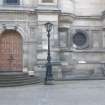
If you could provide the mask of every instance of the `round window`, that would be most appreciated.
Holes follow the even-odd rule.
[[[75,45],[80,47],[85,45],[87,41],[87,39],[86,35],[82,32],[76,32],[76,34],[74,34],[73,38],[73,42]]]

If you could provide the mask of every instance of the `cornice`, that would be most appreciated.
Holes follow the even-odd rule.
[[[60,13],[59,17],[59,21],[66,22],[72,22],[75,18],[76,17],[75,14],[69,13]]]
[[[93,20],[100,20],[100,21],[105,18],[105,11],[102,12],[102,15],[92,16],[79,16],[74,13],[64,13],[56,6],[42,6],[32,7],[18,6],[0,6],[0,13],[12,13],[10,12],[15,13],[54,13],[59,15],[61,21],[68,22],[72,22],[72,20],[79,19],[85,19],[90,20],[88,19]]]
[[[58,14],[62,11],[60,10],[56,7],[50,7],[52,8],[46,7],[41,7],[39,6],[35,8],[36,13],[58,13]]]
[[[15,7],[0,7],[0,13],[24,13],[22,12],[27,13],[31,12],[29,13],[35,13],[35,9],[30,7],[26,7],[20,6],[22,7],[18,6],[20,7],[17,6]]]
[[[88,19],[93,20],[101,20],[102,16],[99,15],[95,16],[80,16],[76,15],[76,19],[86,19],[90,20]]]
[[[63,13],[61,12],[59,16],[60,16],[60,21],[68,22],[72,21],[71,22],[74,20],[82,19],[89,20],[94,20],[101,21],[102,20],[102,16],[99,15],[95,16],[81,16],[71,13]]]
[[[8,6],[6,7],[0,7],[0,13],[12,13],[10,12],[15,13],[24,13],[22,12],[27,13],[60,13],[60,11],[57,7],[47,8],[46,7],[44,8],[39,6],[37,7],[31,7],[17,6]]]

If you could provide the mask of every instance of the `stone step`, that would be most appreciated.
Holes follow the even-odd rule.
[[[35,76],[31,77],[32,76],[29,76],[25,77],[21,77],[9,78],[4,77],[0,78],[0,81],[5,80],[9,81],[10,80],[28,80],[35,79],[39,79],[39,78]]]
[[[36,79],[38,80],[34,79],[30,79],[32,80],[28,80],[16,81],[1,81],[0,84],[12,84],[16,83],[14,84],[24,83],[28,83],[35,82],[35,83],[41,80]]]
[[[8,72],[4,73],[5,72],[1,73],[0,74],[0,87],[4,87],[13,86],[18,86],[29,85],[39,83],[41,82],[40,78],[35,76],[30,76],[26,73],[15,73],[17,72],[13,73],[14,72],[10,73],[11,72],[7,73]]]
[[[38,80],[26,80],[22,81],[21,82],[19,81],[14,81],[4,82],[0,82],[0,87],[4,87],[13,86],[17,86],[30,85],[40,83],[40,81]]]
[[[27,76],[29,74],[22,72],[1,72],[0,70],[0,77],[3,76]]]
[[[12,83],[4,84],[0,84],[0,87],[9,87],[18,86],[31,85],[40,83],[40,81],[36,81],[32,82],[26,82],[18,83],[14,83],[10,84]]]
[[[10,79],[4,79],[0,80],[0,84],[2,82],[9,82],[13,81],[18,82],[19,80],[19,82],[27,80],[27,81],[30,80],[28,81],[35,80],[39,80],[39,78],[35,78],[37,77],[33,78],[22,78]]]
[[[31,79],[21,79],[9,80],[1,80],[0,83],[15,83],[13,82],[17,83],[22,82],[28,81],[26,82],[36,81],[40,81],[40,79],[36,78],[35,79],[33,78]]]

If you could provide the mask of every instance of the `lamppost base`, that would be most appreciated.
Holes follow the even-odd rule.
[[[44,82],[44,85],[54,85],[54,84],[52,80],[48,80]]]

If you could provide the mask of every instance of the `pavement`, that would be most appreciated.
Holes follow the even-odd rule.
[[[13,87],[4,88],[0,88],[0,105],[105,105],[105,80],[90,80],[88,81],[58,81],[54,82],[54,85],[46,85],[40,84],[27,86]]]

